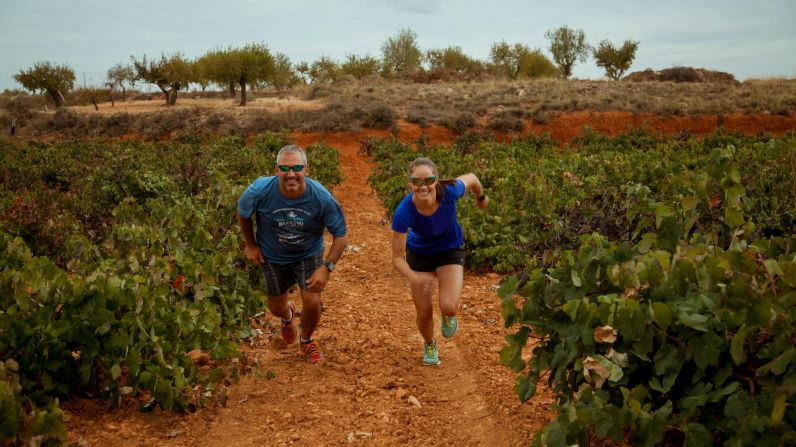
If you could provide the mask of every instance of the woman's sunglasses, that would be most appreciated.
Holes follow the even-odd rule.
[[[283,172],[287,172],[291,171],[298,172],[302,171],[304,169],[305,165],[299,164],[290,166],[286,165],[277,165],[278,169]]]
[[[429,186],[435,183],[438,177],[434,176],[430,176],[428,177],[423,178],[413,177],[409,177],[409,181],[415,186],[420,186],[425,185]]]

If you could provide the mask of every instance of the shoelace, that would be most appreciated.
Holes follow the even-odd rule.
[[[320,355],[319,345],[314,341],[304,345],[304,350],[305,354],[309,354],[310,356],[315,357]]]

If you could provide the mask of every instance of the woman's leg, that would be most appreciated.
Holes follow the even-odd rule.
[[[458,312],[463,284],[463,266],[456,264],[449,264],[437,268],[436,273],[439,283],[440,307],[440,311],[442,315],[449,317],[455,316]]]
[[[434,324],[433,317],[432,294],[437,281],[436,275],[432,272],[417,272],[419,279],[411,282],[411,287],[412,295],[417,315],[416,323],[425,342],[430,343],[433,339],[433,329]]]

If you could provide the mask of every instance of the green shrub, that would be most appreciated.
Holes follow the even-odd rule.
[[[250,145],[240,136],[220,138],[196,134],[158,143],[91,140],[58,143],[0,144],[0,280],[0,406],[2,438],[21,443],[34,436],[64,441],[65,433],[59,402],[77,393],[102,396],[111,407],[120,405],[124,396],[150,395],[141,409],[192,410],[202,405],[219,382],[234,380],[239,371],[226,360],[239,356],[238,343],[252,334],[249,318],[264,305],[260,289],[261,276],[256,269],[245,268],[235,214],[237,200],[244,188],[259,176],[272,174],[275,152],[289,141],[284,133],[254,135]],[[341,180],[337,151],[325,145],[310,146],[313,177],[330,186]],[[214,362],[209,372],[196,367],[186,354],[196,348],[209,353]]]
[[[656,222],[636,242],[611,240],[598,234],[582,235],[578,251],[563,251],[550,268],[529,269],[506,280],[500,288],[506,327],[515,327],[500,355],[501,361],[519,373],[515,390],[523,402],[535,396],[538,381],[545,377],[558,399],[559,416],[535,437],[534,445],[554,446],[587,445],[592,437],[640,445],[680,444],[693,445],[785,445],[796,441],[796,413],[786,410],[796,403],[796,352],[793,341],[796,325],[791,316],[796,314],[796,235],[757,239],[754,217],[746,215],[741,204],[746,190],[740,180],[738,155],[732,146],[714,150],[705,176],[694,176],[719,183],[723,198],[704,193],[707,184],[692,183],[695,195],[668,202],[647,202]],[[725,226],[705,227],[696,223],[713,219],[723,214]],[[531,359],[526,364],[522,351],[533,345]]]

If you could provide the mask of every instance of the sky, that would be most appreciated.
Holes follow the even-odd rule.
[[[381,43],[405,28],[415,32],[421,50],[458,46],[469,56],[487,61],[493,42],[523,43],[550,56],[545,32],[563,26],[583,30],[588,44],[595,46],[606,38],[618,46],[628,39],[640,42],[635,60],[629,71],[685,66],[730,72],[738,79],[781,77],[796,78],[796,0],[561,0],[557,1],[509,0],[237,0],[214,1],[198,0],[0,0],[0,90],[20,88],[12,76],[40,61],[69,65],[76,73],[78,85],[100,86],[109,68],[118,62],[129,63],[131,56],[152,58],[177,52],[194,59],[215,48],[239,47],[254,42],[266,44],[272,52],[284,53],[294,62],[312,62],[323,55],[342,62],[347,54],[381,56]],[[573,77],[583,79],[605,79],[604,72],[591,59],[574,67]]]

